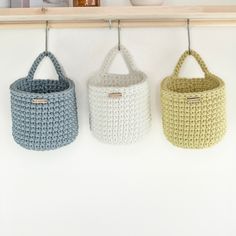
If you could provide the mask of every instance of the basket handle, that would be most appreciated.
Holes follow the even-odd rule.
[[[126,64],[130,74],[137,70],[136,66],[135,65],[131,55],[127,49],[123,46],[120,47],[120,51],[117,47],[112,48],[106,57],[100,70],[100,73],[103,74],[108,74],[109,72],[109,70],[117,54],[121,54]]]
[[[41,53],[35,60],[31,67],[27,77],[28,80],[33,80],[35,73],[39,65],[45,57],[48,57],[52,62],[59,78],[59,80],[66,80],[66,79],[63,73],[60,65],[58,61],[54,55],[50,52],[46,52]]]
[[[210,73],[205,63],[201,57],[196,51],[190,50],[190,54],[189,52],[188,50],[184,52],[180,58],[175,68],[173,73],[173,77],[178,77],[178,76],[180,72],[181,67],[182,67],[185,60],[188,56],[193,56],[196,60],[200,66],[205,75],[209,75]]]

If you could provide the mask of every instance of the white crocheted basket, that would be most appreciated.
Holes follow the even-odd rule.
[[[132,58],[127,49],[121,46],[120,52],[117,47],[116,47],[111,50],[107,56],[100,71],[95,76],[90,79],[88,84],[89,94],[90,116],[90,126],[92,131],[96,138],[103,142],[113,144],[128,144],[136,142],[144,136],[149,130],[151,121],[150,102],[150,91],[146,75],[142,72],[137,70],[133,62]],[[130,74],[112,74],[108,73],[110,67],[114,59],[118,53],[121,53],[128,68]]]

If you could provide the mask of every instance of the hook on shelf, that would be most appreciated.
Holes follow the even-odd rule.
[[[109,26],[110,31],[112,28],[112,20],[110,19],[108,20]]]
[[[48,25],[48,21],[46,21],[45,35],[45,52],[48,53],[48,32],[49,28]]]
[[[191,54],[191,43],[190,28],[190,19],[187,19],[187,26],[188,40],[188,50],[190,56]]]
[[[121,31],[120,20],[118,20],[118,49],[120,52],[121,48]]]
[[[42,6],[41,8],[41,12],[44,13],[46,12],[46,8]]]

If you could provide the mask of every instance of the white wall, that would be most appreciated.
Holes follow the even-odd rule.
[[[90,75],[99,68],[105,55],[117,42],[117,29],[71,29],[51,30],[49,36],[49,48],[58,58],[63,65],[68,76],[76,82],[79,103],[80,125],[80,134],[74,143],[64,148],[50,152],[36,152],[28,151],[15,144],[11,135],[11,122],[9,85],[17,79],[26,75],[33,60],[44,48],[44,30],[0,30],[0,37],[0,168],[0,236],[7,236],[145,236],[236,236],[235,222],[236,212],[236,105],[236,28],[195,28],[191,29],[192,45],[204,58],[211,71],[223,78],[227,85],[228,131],[223,141],[218,145],[206,150],[185,150],[177,148],[168,143],[162,132],[160,108],[159,89],[160,81],[171,73],[178,58],[187,47],[186,28],[122,29],[122,42],[132,53],[139,68],[147,73],[152,87],[152,108],[153,122],[151,132],[139,143],[129,146],[113,146],[102,144],[94,139],[89,129],[86,82]],[[45,62],[36,77],[53,76],[55,71]],[[186,67],[185,75],[201,74],[198,67],[189,62]],[[118,62],[114,65],[113,70],[118,70]]]

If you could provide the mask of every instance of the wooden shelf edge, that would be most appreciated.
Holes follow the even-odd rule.
[[[66,8],[44,8],[43,10],[40,8],[16,8],[0,9],[0,28],[4,28],[12,26],[21,26],[25,25],[25,27],[41,25],[46,21],[50,22],[52,28],[69,27],[103,27],[107,26],[107,21],[110,20],[114,21],[121,20],[123,27],[135,27],[176,26],[180,26],[185,24],[186,19],[190,19],[192,25],[198,24],[203,26],[206,25],[236,25],[236,5],[228,6],[176,6],[134,7],[130,6],[118,7],[97,7],[75,8],[70,7]]]

